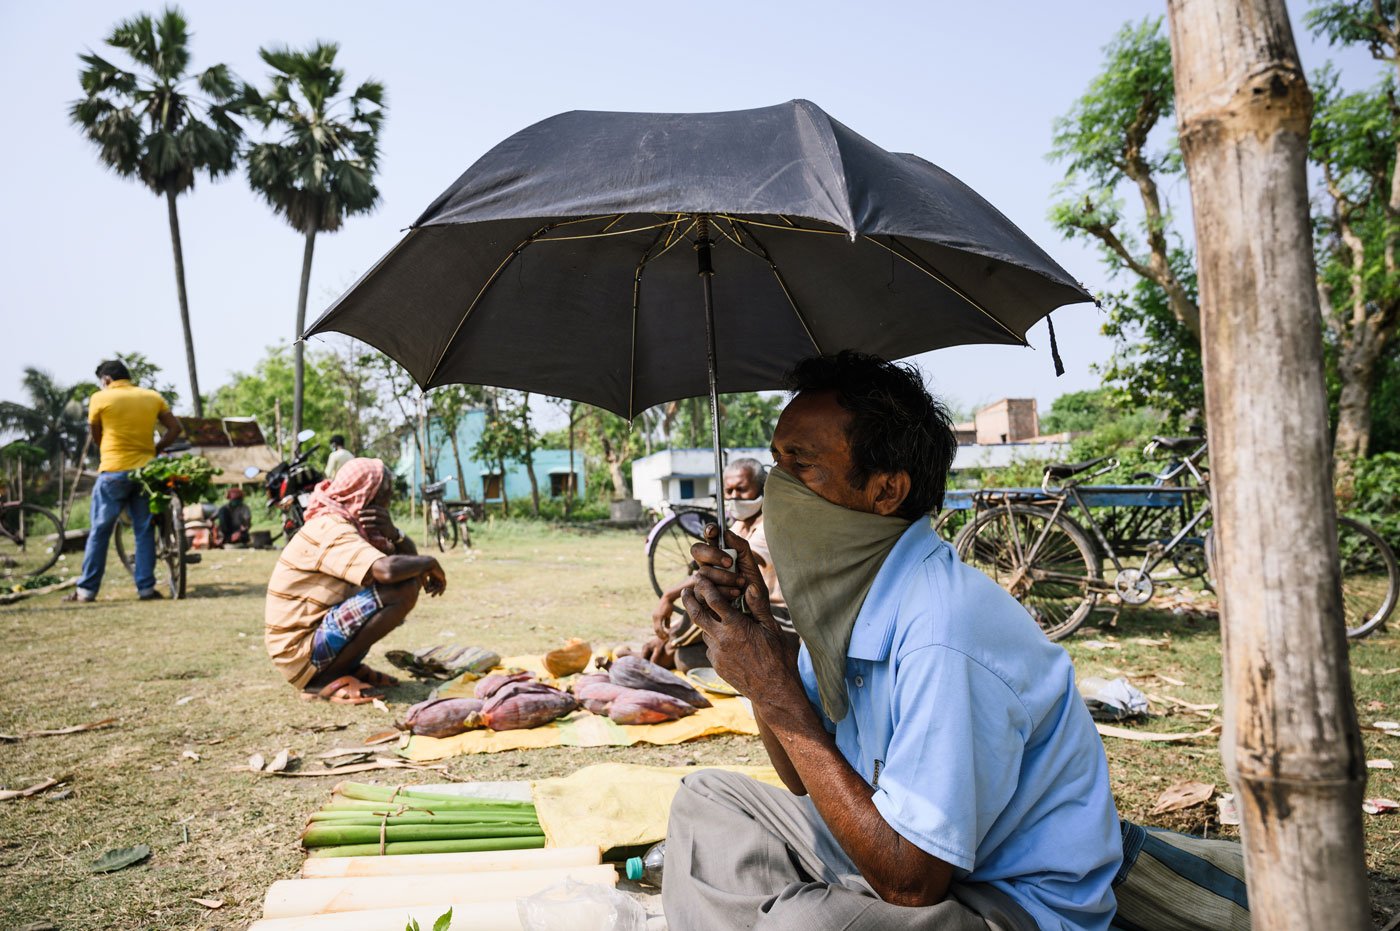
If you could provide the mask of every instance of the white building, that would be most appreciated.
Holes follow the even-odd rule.
[[[676,502],[700,498],[714,499],[714,454],[711,448],[699,449],[666,449],[632,461],[632,483],[633,495],[644,507],[662,510],[667,502]],[[733,448],[725,450],[725,464],[744,458],[754,458],[770,467],[773,461],[769,450],[765,448]]]

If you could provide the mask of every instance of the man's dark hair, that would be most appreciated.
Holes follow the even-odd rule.
[[[335,434],[330,437],[330,443],[333,445],[343,447],[345,444],[345,439],[343,435]]]
[[[958,446],[948,410],[929,393],[916,369],[911,366],[893,363],[872,355],[847,350],[834,355],[815,356],[798,363],[787,375],[787,387],[795,393],[832,391],[841,407],[852,414],[847,432],[854,464],[847,478],[853,487],[862,488],[873,474],[906,471],[910,478],[910,490],[896,515],[913,521],[942,508],[947,476]]]
[[[131,375],[126,365],[121,360],[105,360],[98,365],[95,373],[98,378],[109,377],[115,380],[130,379]]]

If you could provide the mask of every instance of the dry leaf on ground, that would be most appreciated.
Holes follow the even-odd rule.
[[[200,754],[192,750],[187,749],[182,752],[181,757],[185,759],[188,759],[194,762],[199,762],[201,758]]]
[[[192,897],[192,901],[203,906],[208,909],[213,910],[223,907],[224,902],[217,899]]]
[[[292,762],[295,758],[289,748],[279,752],[267,766],[265,771],[272,772],[281,772],[287,770]]]
[[[1150,813],[1155,815],[1180,810],[1202,804],[1210,800],[1215,791],[1214,784],[1186,781],[1171,786],[1161,794]]]
[[[261,753],[255,753],[249,757],[247,765],[249,770],[256,772],[264,771],[266,767],[266,761]]]
[[[1364,812],[1372,815],[1389,813],[1400,809],[1400,802],[1387,798],[1379,797],[1365,799],[1362,806]]]
[[[398,740],[402,735],[401,731],[395,729],[377,733],[369,737],[364,740],[364,746],[373,746]]]
[[[1393,761],[1386,759],[1369,759],[1366,764],[1369,769],[1378,769],[1389,770],[1395,768]]]

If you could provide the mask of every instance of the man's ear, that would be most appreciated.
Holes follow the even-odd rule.
[[[884,516],[890,516],[898,512],[910,492],[911,480],[906,471],[891,473],[876,474],[872,479],[874,496],[872,503],[874,513]]]

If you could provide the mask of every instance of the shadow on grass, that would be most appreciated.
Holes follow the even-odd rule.
[[[1125,607],[1115,614],[1110,611],[1096,612],[1077,634],[1083,636],[1094,636],[1100,634],[1111,634],[1152,639],[1170,638],[1179,641],[1207,638],[1220,639],[1219,614],[1212,612],[1187,611],[1181,613],[1145,606],[1136,608]]]
[[[263,596],[266,591],[266,584],[251,582],[201,582],[197,584],[187,584],[186,600],[206,598],[230,598],[250,596]]]

